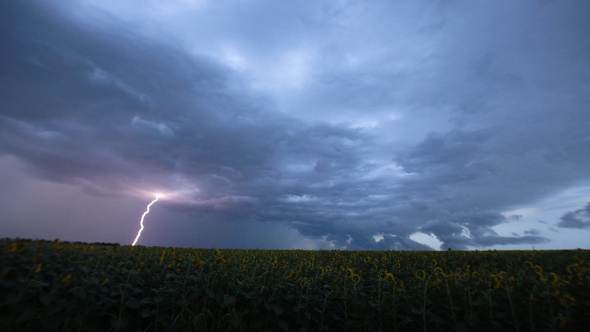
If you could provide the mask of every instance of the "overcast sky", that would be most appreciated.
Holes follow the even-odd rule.
[[[227,1],[88,0],[82,1],[0,1],[0,236],[132,244],[143,211],[158,192],[163,194],[146,218],[140,245],[229,248],[440,249],[536,249],[590,248],[590,1]]]

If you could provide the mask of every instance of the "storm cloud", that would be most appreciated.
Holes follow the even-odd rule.
[[[412,4],[307,2],[280,4],[262,1],[228,4],[217,2],[122,3],[105,1],[74,2],[66,6],[36,1],[0,3],[0,167],[6,180],[30,179],[78,188],[87,202],[99,197],[149,201],[154,192],[164,193],[160,212],[154,211],[154,219],[167,220],[146,231],[146,243],[185,246],[372,249],[432,249],[437,247],[415,240],[419,232],[436,238],[443,248],[468,249],[540,244],[559,247],[549,226],[589,229],[588,207],[564,214],[560,219],[541,226],[509,212],[531,206],[542,213],[541,203],[573,188],[582,188],[575,201],[590,197],[590,74],[589,5],[582,1],[565,3],[537,1],[484,3],[465,2]],[[44,222],[61,227],[64,237],[86,239],[84,220],[60,222],[73,216],[57,211]],[[32,222],[5,222],[0,231],[2,236],[25,236]],[[116,215],[124,206],[117,206],[103,223],[109,229],[127,217]],[[25,217],[8,211],[0,219]],[[106,232],[102,241],[122,241]],[[125,232],[135,228],[134,220],[126,221]]]
[[[560,227],[569,228],[578,228],[576,229],[590,228],[590,202],[584,208],[569,212],[565,213],[560,219],[557,225]]]

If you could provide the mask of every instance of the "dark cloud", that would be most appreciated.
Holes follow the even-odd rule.
[[[495,6],[451,3],[443,5],[411,4],[273,4],[257,1],[231,9],[219,3],[185,8],[172,1],[164,12],[151,5],[134,6],[108,3],[63,5],[33,1],[0,3],[0,154],[15,157],[29,166],[17,174],[81,188],[92,196],[140,197],[158,191],[171,193],[159,218],[173,220],[174,227],[156,226],[159,233],[146,233],[146,240],[163,245],[234,247],[296,247],[299,242],[308,247],[363,249],[430,249],[410,237],[418,231],[435,236],[445,248],[462,249],[547,242],[540,231],[530,228],[522,235],[504,236],[494,230],[503,225],[524,222],[525,216],[504,216],[504,211],[535,202],[588,180],[590,160],[590,90],[588,24],[581,4],[502,4]],[[578,210],[562,216],[560,227],[586,228],[585,212]]]
[[[266,123],[255,120],[263,115],[249,104],[248,98],[231,92],[224,69],[206,59],[189,57],[172,46],[144,41],[136,35],[117,35],[118,31],[108,31],[95,35],[74,25],[61,22],[63,18],[49,15],[43,19],[34,17],[18,26],[26,27],[26,31],[10,27],[4,35],[14,46],[4,50],[6,61],[1,70],[6,73],[4,83],[9,89],[3,89],[2,108],[4,112],[2,148],[5,152],[17,155],[40,166],[47,176],[71,179],[93,177],[105,187],[113,185],[109,180],[118,175],[114,182],[128,186],[138,180],[137,174],[152,174],[157,178],[176,171],[187,176],[204,173],[203,186],[212,191],[218,191],[225,177],[251,176],[259,171],[259,166],[270,162],[268,152],[273,150],[282,125],[279,121]]]
[[[504,223],[509,222],[509,219],[499,213],[492,211],[475,211],[451,213],[446,212],[442,214],[435,220],[429,222],[421,227],[421,231],[427,233],[435,235],[442,242],[442,248],[467,249],[470,247],[486,247],[496,245],[541,243],[550,240],[544,237],[538,236],[538,232],[525,232],[526,236],[519,236],[515,233],[512,237],[500,236],[491,227]]]
[[[565,213],[560,219],[560,220],[557,224],[557,226],[565,228],[575,228],[579,229],[590,228],[590,201],[584,208],[569,212]]]

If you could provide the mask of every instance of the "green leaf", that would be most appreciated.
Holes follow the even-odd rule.
[[[280,316],[284,311],[280,306],[276,305],[274,307],[273,305],[273,310],[277,316]]]
[[[125,319],[113,318],[111,322],[111,326],[116,329],[122,329],[127,326],[127,322]]]
[[[225,294],[223,300],[223,304],[224,306],[228,306],[235,302],[236,298],[227,294]]]
[[[142,318],[146,318],[151,316],[155,313],[155,309],[146,308],[142,310],[141,315]]]
[[[137,299],[133,298],[132,298],[127,301],[126,306],[132,309],[136,309],[140,307],[140,304]]]
[[[411,312],[417,315],[421,315],[424,314],[424,309],[421,307],[413,307],[411,310]]]
[[[140,300],[140,305],[142,306],[146,306],[151,304],[155,302],[149,297],[145,297]]]

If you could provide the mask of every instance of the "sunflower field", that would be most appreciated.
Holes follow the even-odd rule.
[[[0,241],[0,331],[346,331],[580,331],[590,326],[590,250],[540,251],[343,251],[191,249],[88,244],[6,239]]]

